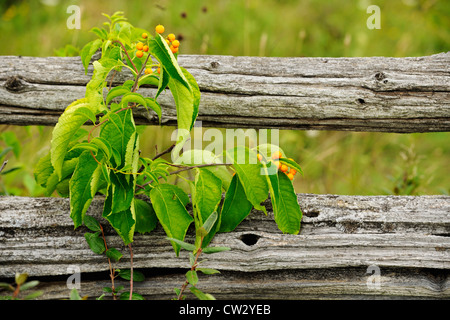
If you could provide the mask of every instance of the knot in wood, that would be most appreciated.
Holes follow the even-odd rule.
[[[220,65],[221,64],[217,61],[212,61],[210,64],[211,68],[214,69],[218,68]]]
[[[8,77],[4,85],[7,90],[13,92],[18,92],[24,89],[25,87],[25,85],[21,78],[17,76],[11,76],[9,77]]]
[[[386,77],[385,73],[381,72],[377,72],[375,75],[375,79],[378,81],[381,81],[385,79]]]

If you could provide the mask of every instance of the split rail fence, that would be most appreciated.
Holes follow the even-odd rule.
[[[198,287],[220,299],[450,299],[450,196],[362,196],[298,194],[298,201],[304,214],[300,233],[296,235],[281,234],[273,220],[270,203],[266,203],[269,215],[254,211],[234,232],[217,234],[212,245],[228,246],[232,250],[212,255],[204,266],[220,269],[221,274],[201,277]],[[205,126],[227,128],[272,128],[294,130],[333,130],[405,133],[450,131],[450,52],[430,56],[401,58],[378,57],[356,58],[279,58],[179,55],[179,63],[191,72],[198,82],[202,95],[198,119]],[[101,287],[109,285],[107,259],[90,251],[84,238],[84,228],[74,229],[69,214],[69,201],[63,198],[0,197],[0,281],[5,282],[17,272],[27,272],[31,279],[40,279],[39,289],[44,291],[43,299],[68,299],[67,279],[78,267],[81,272],[81,295],[96,297],[101,294]],[[0,56],[0,124],[17,125],[55,125],[59,116],[72,101],[84,97],[85,86],[92,74],[92,65],[86,76],[79,58]],[[136,235],[133,245],[134,267],[146,275],[146,281],[134,284],[134,291],[149,299],[169,299],[174,297],[173,289],[183,283],[189,260],[184,250],[177,259],[160,226],[149,235]],[[170,94],[162,94],[159,99],[163,109],[162,125],[176,125],[175,106]],[[157,116],[143,111],[137,113],[137,124],[158,125]],[[88,214],[101,217],[102,198],[95,198]],[[108,229],[109,244],[120,248],[121,240]],[[129,257],[125,254],[118,267],[129,268]],[[140,89],[144,93],[153,93],[156,89],[149,87]],[[117,75],[113,84],[123,80]]]

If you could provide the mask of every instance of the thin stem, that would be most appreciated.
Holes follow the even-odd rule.
[[[121,46],[129,60],[133,67],[137,75],[138,72],[137,68],[130,57],[125,47],[122,43],[122,42],[118,40],[114,40],[113,43],[117,43]]]
[[[113,267],[112,266],[110,258],[108,256],[108,262],[110,271],[111,285],[112,285],[111,288],[113,293],[115,292],[114,275],[115,271]],[[106,252],[108,249],[106,241],[106,239],[103,228],[100,223],[101,234],[102,232],[102,237],[104,241],[105,248]],[[116,296],[117,295],[113,294],[113,299],[116,300]]]
[[[132,89],[132,92],[135,92],[137,88],[138,81],[140,77],[141,73],[142,75],[143,70],[145,70],[148,60],[150,56],[150,54],[148,54],[146,59],[139,72],[136,77],[135,82]]]
[[[191,170],[191,169],[204,167],[213,166],[231,165],[230,163],[226,163],[210,164],[202,164],[193,166],[189,166],[185,167],[182,165],[177,165],[168,163],[168,165],[176,167],[180,167],[183,168],[169,173],[169,175],[172,175],[177,174],[184,171]],[[153,181],[152,179],[141,186],[142,187],[144,187],[152,183]],[[160,176],[159,179],[163,177],[161,176]]]
[[[157,159],[166,154],[171,152],[175,146],[175,144],[172,144],[170,147],[158,154],[154,157],[152,159],[153,161]]]
[[[200,247],[197,252],[195,259],[191,267],[191,271],[195,271],[198,265],[197,262],[199,257],[202,252],[202,244],[204,237],[201,237],[200,240]],[[187,286],[188,286],[189,282],[187,279],[184,284],[182,286],[180,290],[180,292],[177,298],[179,300],[181,300],[182,296],[183,293]]]
[[[131,245],[131,243],[127,246],[129,246],[130,254],[130,277],[131,275],[130,282],[130,293],[129,300],[132,300],[133,286],[133,253]]]
[[[4,168],[8,162],[8,160],[5,160],[1,166],[0,167],[0,172],[3,171]]]

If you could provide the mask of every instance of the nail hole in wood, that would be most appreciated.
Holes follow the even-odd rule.
[[[319,217],[317,216],[321,213],[317,210],[313,210],[309,211],[305,211],[303,212],[305,216],[314,218],[315,217]]]
[[[357,99],[358,103],[363,104],[365,103],[365,100],[361,98],[359,98]]]
[[[253,234],[249,233],[251,234],[245,234],[241,235],[240,239],[244,244],[248,246],[252,246],[256,244],[258,241],[260,237],[260,236]]]

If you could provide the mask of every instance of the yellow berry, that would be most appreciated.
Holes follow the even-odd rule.
[[[143,46],[143,51],[146,52],[150,51],[149,50],[149,47],[146,45]]]
[[[277,151],[272,154],[272,159],[278,159],[282,157],[282,153],[279,151]]]
[[[179,40],[174,40],[173,42],[172,40],[172,45],[173,47],[178,48],[180,44]]]
[[[149,36],[148,35],[147,33],[142,33],[142,38],[145,39]]]
[[[273,164],[278,168],[276,169],[280,169],[281,165],[279,161],[274,161]]]
[[[176,48],[171,45],[170,48],[172,52],[172,53],[176,53],[178,50],[178,48]]]
[[[149,74],[153,73],[153,70],[150,68],[146,68],[145,70],[145,74]]]
[[[139,50],[136,52],[136,57],[141,58],[143,57],[143,51]]]
[[[295,175],[297,172],[296,170],[291,168],[289,171],[289,174]]]
[[[155,27],[155,31],[160,34],[164,33],[165,28],[164,27],[163,25],[158,25]]]
[[[142,42],[138,42],[136,45],[136,49],[141,50],[142,50],[144,45],[143,44]]]
[[[287,175],[291,181],[292,180],[294,179],[294,175],[290,173],[288,173]]]
[[[170,41],[167,39],[166,38],[166,42],[169,46],[170,45]]]
[[[283,172],[287,172],[288,168],[286,165],[282,164],[280,168],[281,171]]]
[[[261,154],[257,154],[258,161],[262,161],[263,158]]]
[[[173,42],[175,39],[175,35],[172,33],[168,35],[167,38],[169,41]]]

